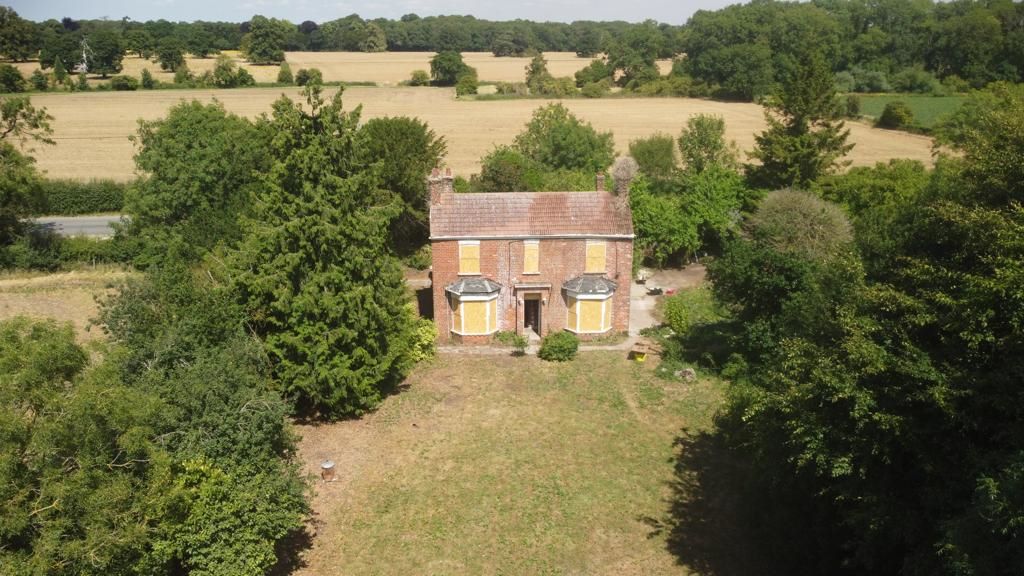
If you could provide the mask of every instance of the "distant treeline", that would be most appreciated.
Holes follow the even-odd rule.
[[[365,20],[355,14],[323,23],[308,21],[297,23],[259,17],[244,23],[82,20],[67,18],[36,23],[21,19],[12,10],[0,7],[0,57],[21,61],[39,56],[45,67],[58,54],[67,65],[81,55],[80,39],[95,34],[109,44],[110,32],[116,33],[124,50],[150,58],[169,38],[201,58],[220,50],[247,50],[253,22],[269,23],[274,29],[259,40],[270,40],[277,51],[490,51],[499,57],[549,51],[569,51],[588,58],[627,45],[642,60],[679,57],[681,61],[675,72],[711,88],[716,96],[748,100],[768,94],[797,54],[809,45],[823,53],[846,90],[937,92],[936,87],[957,90],[1001,80],[1020,82],[1024,77],[1024,4],[1005,0],[935,2],[931,0],[814,0],[808,3],[757,0],[715,11],[699,11],[685,24],[576,21],[572,23],[480,20],[471,16],[418,16],[410,13],[397,20],[379,19]]]

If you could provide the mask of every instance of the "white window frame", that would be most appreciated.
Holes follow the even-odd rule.
[[[578,334],[598,334],[605,333],[611,330],[614,322],[613,314],[611,317],[608,327],[597,331],[584,331],[580,329],[581,320],[580,307],[580,302],[585,300],[592,301],[602,301],[601,314],[601,323],[603,324],[607,311],[607,307],[612,305],[614,292],[606,295],[590,294],[569,295],[569,298],[575,299],[576,326],[567,326],[568,331]],[[568,324],[568,314],[569,310],[567,306],[566,324]]]
[[[480,240],[460,240],[458,243],[458,271],[457,276],[477,276],[481,275],[482,263],[482,255],[480,247]],[[462,246],[473,246],[477,246],[478,260],[478,272],[462,272],[461,264],[462,260]]]
[[[540,241],[537,239],[529,239],[523,241],[524,248],[523,259],[523,275],[540,275]],[[525,268],[526,260],[526,245],[533,245],[537,246],[537,270],[533,272],[527,272]]]
[[[485,326],[493,329],[480,333],[469,333],[465,331],[465,311],[461,310],[459,315],[461,323],[458,327],[452,326],[451,331],[456,334],[463,336],[477,336],[493,334],[498,331],[498,319],[497,315],[500,307],[496,304],[495,309],[496,316],[492,319],[490,315],[490,302],[498,299],[501,293],[495,293],[488,295],[469,295],[461,296],[456,294],[452,294],[451,298],[458,302],[458,306],[461,308],[463,302],[486,302],[489,304],[485,306]],[[450,323],[454,325],[454,309],[449,305]]]

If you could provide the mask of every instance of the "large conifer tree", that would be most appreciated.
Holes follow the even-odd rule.
[[[770,189],[789,187],[804,187],[834,169],[839,163],[839,159],[851,150],[854,145],[846,143],[850,131],[844,128],[844,122],[836,120],[836,92],[831,71],[823,55],[814,49],[808,49],[802,59],[793,60],[777,94],[766,103],[765,117],[769,128],[755,137],[757,147],[749,154],[761,164],[746,166],[752,185]]]
[[[399,264],[387,246],[388,226],[399,208],[379,191],[381,180],[379,169],[361,160],[362,137],[358,129],[360,108],[350,113],[343,112],[340,90],[329,102],[322,97],[320,85],[306,87],[307,109],[285,97],[275,102],[269,124],[275,135],[271,146],[275,161],[266,178],[251,230],[232,259],[235,282],[256,332],[263,337],[277,380],[302,411],[334,416],[358,413],[376,405],[385,389],[403,376],[409,364],[411,317]]]

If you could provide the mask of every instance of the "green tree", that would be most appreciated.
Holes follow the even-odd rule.
[[[4,6],[0,6],[0,56],[15,61],[25,61],[34,55],[36,47],[35,34],[32,23],[23,19],[11,8]]]
[[[156,52],[157,46],[156,40],[147,30],[130,30],[124,34],[124,46],[126,51],[134,53],[143,59],[148,60]]]
[[[124,387],[113,370],[97,370],[84,375],[88,360],[86,352],[75,344],[71,326],[18,318],[0,323],[0,420],[5,434],[0,435],[0,514],[2,521],[0,560],[11,573],[30,573],[43,565],[50,574],[74,574],[86,566],[107,573],[125,573],[145,553],[146,535],[158,522],[151,513],[168,490],[169,463],[165,453],[150,439],[160,419],[160,407],[153,397]]]
[[[294,84],[294,80],[289,64],[286,62],[282,62],[277,76],[277,83],[282,84],[290,85]]]
[[[383,29],[375,23],[367,23],[364,29],[365,36],[358,44],[359,50],[363,52],[382,52],[387,50],[387,40]]]
[[[41,181],[31,158],[21,153],[10,141],[17,140],[23,145],[29,140],[52,144],[49,138],[51,131],[49,122],[53,118],[43,109],[34,108],[27,97],[0,98],[0,265],[4,264],[2,250],[21,236],[24,230],[24,219],[32,214],[41,203]]]
[[[721,117],[699,114],[689,118],[678,139],[678,146],[683,159],[683,163],[686,171],[698,174],[715,167],[731,170],[737,169],[738,163],[738,155],[735,144],[726,140],[725,133],[725,120]]]
[[[30,82],[33,88],[38,91],[46,91],[49,87],[49,80],[46,74],[37,69],[33,73],[30,78]]]
[[[438,53],[432,58],[430,63],[431,71],[431,77],[434,85],[441,86],[454,86],[465,72],[468,67],[464,62],[462,56],[459,52],[449,51],[443,51]]]
[[[99,30],[88,37],[88,43],[92,53],[92,57],[89,62],[89,72],[99,74],[104,78],[111,74],[121,73],[124,50],[120,34],[113,30],[104,28]]]
[[[0,64],[0,93],[13,93],[24,92],[26,89],[26,83],[24,78],[19,70],[10,64]]]
[[[753,185],[765,188],[803,187],[832,171],[839,163],[839,159],[852,149],[853,145],[847,143],[849,132],[842,121],[837,121],[835,89],[831,72],[821,53],[812,49],[792,66],[784,77],[780,91],[767,105],[765,116],[769,128],[755,137],[756,147],[749,155],[761,163],[747,166],[748,175]]]
[[[230,244],[241,237],[239,219],[252,205],[258,172],[267,166],[267,137],[247,120],[226,112],[220,102],[206,105],[193,101],[173,106],[165,119],[140,123],[135,141],[139,149],[135,159],[137,168],[146,175],[126,193],[125,210],[132,218],[127,230],[142,241],[145,247],[139,263],[144,265],[160,262],[167,251],[167,246],[180,239],[195,258],[220,243]]]
[[[615,156],[613,138],[611,132],[599,133],[588,123],[580,121],[563,104],[555,103],[537,109],[523,131],[516,137],[514,146],[528,158],[554,169],[582,170],[592,172],[603,171],[610,166]]]
[[[205,58],[215,52],[214,39],[211,34],[199,27],[193,25],[185,40],[186,50],[196,58]]]
[[[629,145],[630,156],[635,159],[641,172],[651,179],[671,177],[679,167],[675,155],[675,143],[672,137],[666,134],[657,133],[651,136],[631,141]]]
[[[538,94],[542,94],[544,85],[552,81],[553,77],[548,70],[547,65],[547,61],[541,52],[534,56],[526,67],[525,81],[531,93]]]
[[[250,31],[248,37],[248,45],[245,53],[250,62],[257,65],[266,64],[275,64],[284,61],[284,49],[290,26],[283,21],[267,18],[256,14],[250,21]]]
[[[63,84],[67,81],[68,77],[68,73],[60,57],[56,57],[54,63],[53,70],[54,78],[56,83]]]
[[[157,81],[153,77],[151,73],[148,68],[144,68],[140,75],[140,83],[143,89],[153,89],[157,86]]]
[[[446,154],[447,148],[446,141],[418,119],[405,117],[386,117],[368,120],[360,129],[360,137],[365,143],[361,152],[367,165],[378,165],[381,171],[381,188],[392,193],[402,207],[401,213],[392,221],[390,228],[391,245],[402,254],[412,253],[426,242],[429,229],[429,195],[426,185],[425,176],[432,168],[439,166]]]
[[[175,37],[166,37],[161,40],[157,48],[156,56],[162,70],[171,71],[175,72],[180,68],[186,65],[184,56],[185,50],[185,45],[181,40]]]
[[[378,404],[384,392],[404,375],[410,361],[412,317],[405,303],[405,289],[399,265],[387,247],[387,229],[396,211],[380,192],[380,173],[359,160],[365,143],[358,129],[359,111],[343,112],[340,91],[326,103],[322,98],[320,85],[306,87],[308,110],[286,98],[277,101],[268,125],[274,136],[272,147],[275,162],[263,180],[258,212],[245,241],[231,258],[234,282],[256,332],[262,337],[278,383],[302,411],[331,416],[360,413]]]

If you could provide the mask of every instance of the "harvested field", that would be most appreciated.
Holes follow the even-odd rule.
[[[161,70],[160,64],[133,56],[124,58],[122,74],[139,78],[143,69],[148,69],[156,80],[163,82],[173,82],[174,73]],[[236,51],[225,51],[224,54],[231,56],[237,65],[245,67],[253,76],[257,82],[275,82],[279,68],[275,66],[256,66],[248,64]],[[216,62],[216,55],[206,58],[186,57],[186,62],[191,72],[198,75],[208,71],[212,71]],[[15,64],[26,78],[39,67],[38,62],[24,62]],[[99,75],[88,75],[90,85],[94,86],[109,81],[101,79]]]
[[[298,99],[300,93],[296,89],[262,88],[238,90],[181,90],[130,92],[97,92],[66,94],[34,94],[33,104],[46,107],[54,117],[56,147],[36,145],[34,155],[50,177],[73,178],[112,178],[125,181],[134,177],[133,145],[127,138],[135,132],[138,118],[153,120],[164,116],[169,107],[183,100],[221,101],[228,110],[251,118],[269,111],[271,103],[285,92]],[[351,87],[344,92],[347,109],[363,104],[363,118],[403,115],[419,117],[447,139],[449,152],[447,162],[458,175],[468,176],[479,170],[479,158],[496,145],[510,143],[543,100],[468,101],[456,100],[452,89],[394,87]],[[676,135],[691,115],[703,113],[725,117],[728,137],[736,141],[742,151],[754,146],[754,134],[766,128],[761,107],[755,104],[727,103],[696,99],[658,98],[612,98],[595,100],[577,99],[563,101],[568,108],[598,129],[614,131],[617,150],[626,152],[630,140],[660,131]],[[923,136],[871,128],[866,123],[848,123],[855,147],[849,158],[856,165],[867,165],[892,158],[909,158],[931,163],[931,139]]]
[[[294,74],[301,68],[317,68],[322,72],[325,81],[373,82],[379,85],[392,86],[409,79],[413,70],[430,70],[430,61],[435,52],[389,52],[373,53],[351,52],[287,52],[286,59]],[[525,57],[495,57],[489,52],[464,52],[464,61],[477,69],[479,78],[484,81],[522,82],[525,76],[525,69],[531,58]],[[581,58],[570,52],[550,52],[544,54],[550,72],[556,76],[571,76],[591,62],[592,58]],[[123,59],[123,74],[138,78],[143,68],[148,68],[158,81],[173,82],[173,73],[162,71],[159,64],[133,56]],[[279,66],[252,66],[236,51],[225,51],[238,65],[246,68],[258,82],[276,82]],[[216,55],[203,59],[186,57],[187,66],[195,75],[212,70],[216,61]],[[15,64],[26,77],[39,67],[35,61]],[[657,63],[663,75],[671,70],[671,60],[662,60]],[[106,82],[98,76],[89,75],[92,85]]]
[[[316,67],[323,72],[325,80],[350,81],[371,81],[381,85],[394,85],[409,79],[415,69],[430,71],[430,59],[436,54],[432,52],[390,52],[380,53],[336,52],[288,52],[286,58],[294,72],[300,68]],[[494,57],[492,53],[464,52],[463,57],[466,64],[476,68],[480,79],[486,81],[523,82],[525,77],[525,69],[531,59],[526,57]],[[556,77],[571,76],[591,62],[593,58],[581,58],[570,52],[548,52],[543,54],[548,63],[548,69]],[[663,74],[671,71],[671,60],[664,60],[657,63]]]
[[[90,320],[96,317],[98,310],[97,297],[108,294],[131,274],[117,267],[99,267],[91,269],[53,274],[16,274],[0,275],[0,319],[6,319],[21,315],[39,319],[52,319],[62,322],[72,322],[78,341],[83,343],[104,337],[99,327],[89,327]]]

